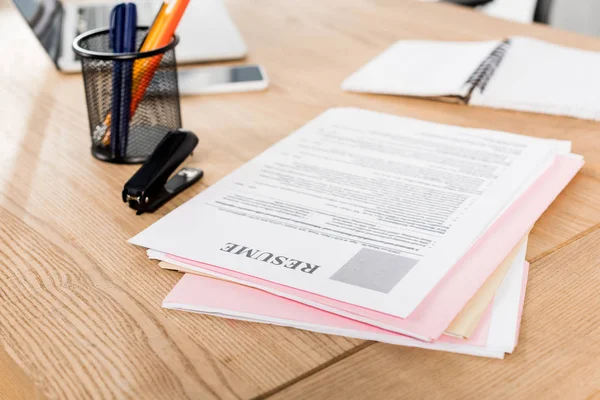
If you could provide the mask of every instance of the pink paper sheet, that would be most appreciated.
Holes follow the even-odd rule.
[[[163,303],[163,307],[180,309],[190,311],[220,313],[243,318],[264,317],[278,321],[283,324],[294,326],[315,326],[315,330],[328,331],[335,330],[342,334],[368,339],[372,339],[374,335],[378,335],[387,342],[401,345],[422,347],[427,348],[430,344],[328,312],[254,288],[204,276],[189,274],[185,274],[165,299]],[[470,339],[460,339],[446,336],[442,336],[436,343],[486,348],[491,313],[488,312]],[[527,281],[528,263],[523,270],[524,277],[522,283],[519,315],[522,311]]]
[[[557,156],[551,167],[515,202],[508,209],[472,247],[441,281],[407,319],[403,319],[319,295],[230,270],[166,254],[166,260],[177,261],[241,281],[280,296],[303,302],[363,322],[388,330],[429,341],[437,340],[466,304],[528,231],[571,180],[583,165],[583,160],[576,156]]]

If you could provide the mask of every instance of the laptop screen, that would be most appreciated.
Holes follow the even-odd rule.
[[[16,6],[27,22],[42,45],[55,63],[56,63],[60,55],[61,40],[64,11],[61,3],[56,0],[13,0]]]

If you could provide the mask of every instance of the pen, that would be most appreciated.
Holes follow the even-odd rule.
[[[124,158],[127,152],[128,134],[129,134],[130,109],[132,98],[132,72],[133,62],[129,60],[123,62],[122,81],[122,102],[119,133],[119,155]],[[125,15],[123,41],[123,51],[127,53],[135,51],[137,20],[137,11],[135,3],[127,3],[125,10]]]
[[[112,117],[116,122],[113,134],[115,139],[110,144],[111,153],[114,158],[118,151],[118,141],[120,134],[119,129],[116,125],[120,119],[122,110],[121,94],[122,88],[122,77],[121,62],[116,61],[113,63],[112,86]],[[109,36],[110,44],[114,53],[119,53],[123,52],[123,31],[125,15],[125,4],[118,4],[111,10],[111,20]]]

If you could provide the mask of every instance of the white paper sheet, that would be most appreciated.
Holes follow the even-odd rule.
[[[523,23],[531,23],[534,18],[535,9],[537,4],[537,0],[494,0],[484,5],[476,8],[476,9],[488,15],[495,17]],[[438,2],[441,0],[419,0],[423,2]]]
[[[529,177],[557,153],[564,143],[504,133],[445,126],[354,109],[334,109],[324,114],[130,240],[134,244],[258,277],[399,317],[406,318],[523,187]]]
[[[521,284],[524,277],[522,269],[515,268],[514,263],[498,290],[494,298],[489,334],[488,332],[487,348],[500,350],[506,353],[512,353],[516,345],[518,339],[517,335],[520,324],[520,313],[514,311],[520,309],[522,292]],[[527,247],[527,240],[515,259],[515,263],[518,260],[525,260]]]
[[[537,0],[495,0],[485,5],[478,8],[487,15],[524,23],[531,23],[534,18],[535,9],[538,2]]]

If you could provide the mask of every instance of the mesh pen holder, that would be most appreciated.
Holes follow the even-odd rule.
[[[81,57],[89,123],[92,142],[91,151],[94,157],[103,161],[128,164],[144,162],[166,134],[170,131],[181,127],[180,101],[178,87],[175,51],[179,39],[175,34],[170,43],[163,47],[152,51],[129,53],[112,53],[108,28],[83,33],[74,40],[73,49]],[[136,48],[140,48],[148,30],[148,27],[138,27],[136,34]],[[117,114],[118,118],[114,118],[113,102],[119,105]],[[129,104],[129,121],[125,120],[126,108],[125,104]],[[131,94],[129,102],[122,99]],[[129,75],[130,79],[115,78]],[[116,136],[120,140],[113,140]]]

